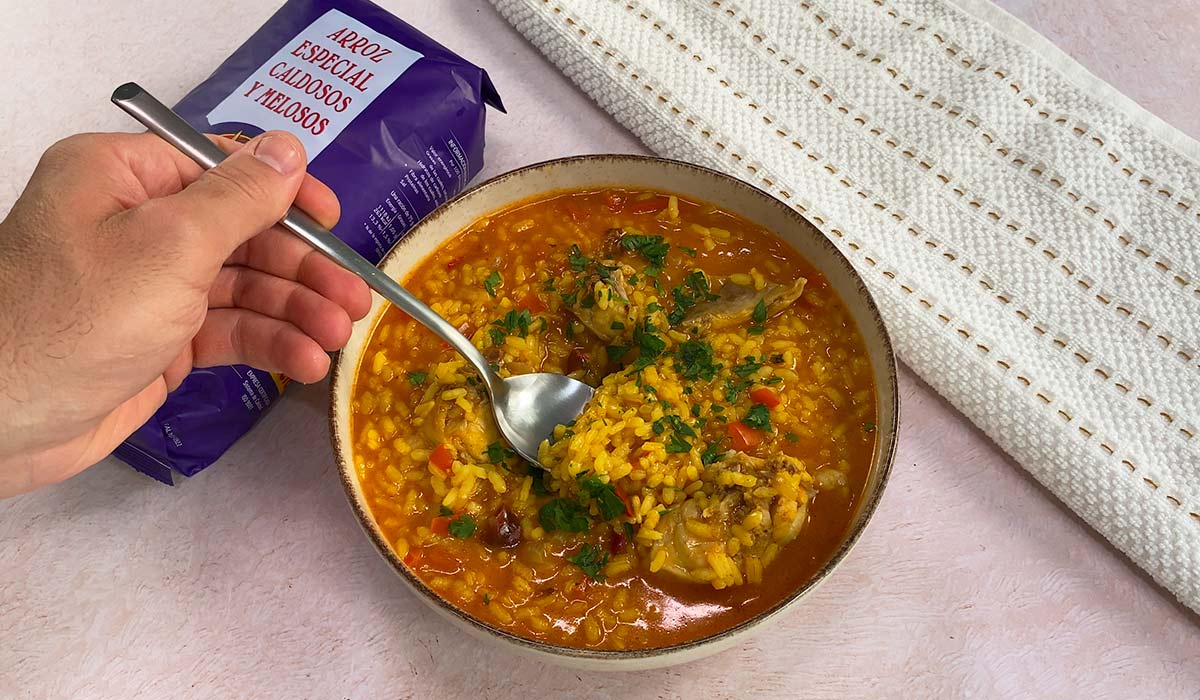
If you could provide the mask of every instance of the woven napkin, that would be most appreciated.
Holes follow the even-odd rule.
[[[838,245],[870,285],[903,360],[1071,508],[1195,611],[1200,604],[1200,145],[1148,114],[1001,10],[976,0],[787,0],[492,0],[501,13],[587,93],[657,153],[724,171],[762,188],[803,213]]]

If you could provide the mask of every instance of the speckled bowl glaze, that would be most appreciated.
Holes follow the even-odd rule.
[[[527,640],[474,618],[441,598],[408,570],[391,548],[370,513],[353,466],[350,425],[352,384],[371,332],[387,305],[378,295],[369,314],[355,325],[352,337],[334,365],[331,386],[331,438],[342,481],[351,506],[367,536],[408,587],[453,624],[472,635],[541,660],[583,669],[634,670],[666,666],[691,661],[733,646],[794,607],[836,568],[859,537],[875,509],[889,476],[895,450],[899,410],[895,359],[891,343],[874,301],[860,277],[833,244],[807,220],[786,205],[746,183],[708,169],[676,161],[628,155],[592,155],[548,161],[503,174],[476,187],[438,208],[420,223],[379,263],[385,272],[401,281],[434,250],[478,219],[527,198],[564,189],[616,187],[659,190],[709,202],[767,228],[783,238],[823,272],[856,319],[872,362],[878,404],[877,439],[870,477],[852,525],[837,551],[817,574],[766,611],[735,626],[690,642],[666,647],[612,651],[573,648]]]

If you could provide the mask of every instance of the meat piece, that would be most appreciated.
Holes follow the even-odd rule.
[[[807,281],[804,277],[789,284],[768,284],[759,291],[731,283],[725,283],[719,293],[719,299],[698,304],[685,316],[684,323],[709,330],[719,330],[751,323],[754,309],[760,301],[765,302],[768,318],[786,309],[798,300],[802,294]]]
[[[575,304],[568,308],[589,331],[605,342],[610,343],[620,338],[628,337],[636,320],[635,310],[629,299],[627,276],[634,270],[625,264],[603,274],[593,273],[582,280]]]
[[[712,557],[728,554],[734,566],[745,574],[747,557],[763,558],[772,544],[776,550],[797,537],[807,520],[807,506],[814,493],[812,479],[798,460],[782,454],[764,459],[732,451],[707,470],[703,480],[711,485],[711,494],[700,498],[692,498],[662,517],[657,529],[664,535],[648,554],[650,562],[662,557],[661,570],[689,582],[704,583],[713,581]],[[729,549],[732,539],[738,539],[737,551]]]

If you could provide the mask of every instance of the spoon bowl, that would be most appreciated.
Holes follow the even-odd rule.
[[[593,387],[564,375],[545,373],[535,373],[515,376],[502,380],[499,390],[492,395],[493,408],[499,430],[513,449],[524,459],[534,465],[541,466],[538,457],[539,446],[544,439],[550,438],[558,425],[571,423],[580,415],[594,393]]]
[[[557,425],[574,421],[593,394],[593,388],[585,383],[562,375],[540,373],[502,379],[494,370],[479,350],[457,329],[343,241],[294,206],[279,223],[336,263],[363,279],[372,289],[443,339],[470,362],[484,382],[500,432],[520,456],[536,466],[542,466],[537,459],[538,448],[542,441],[550,437]],[[218,146],[196,130],[178,115],[135,83],[127,83],[114,90],[111,100],[143,125],[206,169],[214,167],[227,156]]]

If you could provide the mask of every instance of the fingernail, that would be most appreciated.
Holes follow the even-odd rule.
[[[304,166],[304,158],[294,144],[294,140],[284,136],[268,134],[261,139],[254,148],[254,155],[260,160],[269,165],[281,174],[286,175],[292,174]]]

